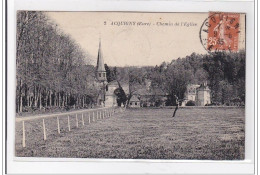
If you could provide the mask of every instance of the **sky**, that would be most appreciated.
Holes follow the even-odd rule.
[[[137,13],[115,12],[47,12],[47,14],[51,20],[58,24],[58,27],[65,33],[70,35],[81,47],[84,51],[93,57],[92,64],[95,64],[98,52],[99,37],[101,41],[104,62],[110,66],[152,66],[159,65],[163,62],[170,62],[174,59],[187,56],[194,52],[199,54],[203,54],[207,53],[200,42],[199,34],[201,25],[208,16],[208,13]],[[168,27],[165,23],[169,23]]]

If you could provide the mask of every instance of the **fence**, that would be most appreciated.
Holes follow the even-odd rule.
[[[90,124],[94,122],[108,118],[110,118],[113,114],[124,111],[123,110],[122,108],[108,107],[104,108],[90,109],[86,110],[76,111],[64,113],[45,115],[26,117],[17,117],[16,120],[16,129],[19,133],[19,129],[17,129],[21,123],[22,137],[22,147],[26,147],[26,136],[29,132],[32,136],[31,140],[36,138],[32,137],[39,134],[43,134],[42,136],[43,140],[47,140],[48,136],[46,127],[51,128],[55,127],[56,129],[52,130],[52,132],[55,131],[60,135],[61,133],[66,131],[66,130],[70,132],[73,128],[71,127],[78,128],[80,126],[84,127],[86,124]],[[26,125],[28,122],[28,126],[30,122],[34,122],[34,126],[27,129],[31,131],[26,131]],[[15,137],[18,137],[17,133]],[[49,135],[51,135],[50,132]]]

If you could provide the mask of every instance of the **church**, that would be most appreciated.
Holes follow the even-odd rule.
[[[95,73],[97,83],[99,88],[99,94],[97,100],[97,106],[102,107],[110,107],[117,106],[117,98],[114,92],[119,86],[117,81],[113,81],[108,83],[107,80],[106,72],[105,68],[103,55],[101,45],[101,41],[99,41],[99,46],[97,59],[96,74]],[[126,94],[129,94],[129,84],[125,83],[120,83],[121,87],[122,87]]]
[[[100,39],[97,58],[97,62],[95,74],[96,82],[98,86],[98,96],[96,104],[100,107],[109,107],[118,106],[117,101],[117,97],[114,92],[119,86],[118,82],[116,81],[107,82],[107,77],[106,72],[103,55],[101,45],[101,41]],[[182,103],[182,107],[186,105],[188,101],[194,101],[196,106],[203,106],[207,105],[211,103],[210,90],[206,83],[200,84],[202,85],[191,84],[187,86],[187,90],[185,94],[185,97]],[[155,102],[151,102],[151,97],[155,96],[149,91],[149,87],[151,83],[147,79],[147,87],[138,89],[136,93],[130,100],[129,107],[146,107],[155,106]],[[163,101],[161,105],[164,106],[167,98],[167,95],[161,92],[160,93],[160,89],[157,89],[157,97],[160,97]],[[129,83],[120,82],[120,85],[123,89],[126,95],[129,95]]]

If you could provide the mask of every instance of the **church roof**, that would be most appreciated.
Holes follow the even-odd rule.
[[[98,52],[97,65],[97,71],[100,72],[105,72],[106,70],[105,71],[103,56],[101,46],[101,41],[99,41],[99,48]]]

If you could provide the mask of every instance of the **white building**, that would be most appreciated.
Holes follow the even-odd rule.
[[[210,90],[206,83],[203,84],[195,90],[197,91],[196,96],[196,106],[205,106],[206,104],[210,104],[211,102],[210,94]]]
[[[131,99],[130,98],[129,107],[136,108],[140,108],[141,106],[140,100],[137,95],[133,95]]]
[[[191,101],[189,100],[195,101],[196,99],[196,95],[197,91],[196,90],[199,86],[200,88],[200,85],[194,84],[189,84],[187,87],[187,89],[185,95],[186,98],[185,98],[187,101]]]
[[[186,105],[188,101],[194,101],[196,106],[205,106],[206,104],[210,104],[211,102],[210,90],[208,86],[207,87],[207,83],[204,83],[200,85],[195,84],[191,84],[187,86],[187,89],[185,94],[185,98],[182,104],[182,106],[184,106]]]
[[[106,87],[105,96],[105,105],[106,107],[110,107],[117,106],[117,101],[116,96],[114,92],[117,88],[119,88],[118,82],[116,81],[111,81],[113,82],[109,82]],[[129,84],[120,84],[126,94],[129,94]]]

